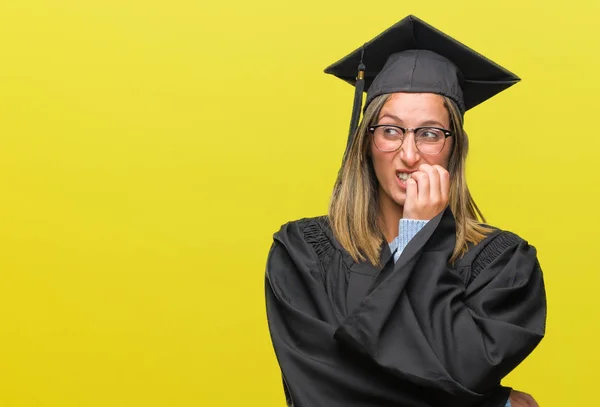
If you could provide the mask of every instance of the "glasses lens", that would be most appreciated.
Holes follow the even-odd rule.
[[[417,131],[416,138],[416,144],[418,149],[422,152],[426,154],[438,154],[443,150],[445,143],[446,136],[442,130],[434,128],[422,128]]]
[[[401,128],[393,126],[383,126],[375,128],[374,134],[374,141],[377,148],[383,151],[394,151],[398,149],[402,144],[404,138],[404,134]]]

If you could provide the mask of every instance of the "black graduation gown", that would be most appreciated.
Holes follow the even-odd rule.
[[[276,234],[268,256],[265,287],[268,324],[276,356],[281,369],[287,402],[295,407],[401,406],[406,407],[504,407],[511,390],[500,385],[501,379],[531,353],[545,334],[546,302],[543,278],[534,247],[513,233],[496,229],[451,267],[448,262],[455,244],[455,219],[448,208],[426,225],[410,242],[395,264],[387,244],[383,244],[381,257],[383,268],[377,268],[366,262],[356,263],[334,238],[326,217],[307,218],[285,224]]]

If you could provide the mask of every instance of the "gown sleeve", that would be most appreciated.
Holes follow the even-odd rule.
[[[460,274],[447,265],[455,243],[454,220],[449,208],[435,218],[410,242],[392,271],[380,281],[358,308],[343,321],[334,334],[336,339],[372,359],[379,366],[396,376],[439,389],[448,394],[481,394],[493,388],[533,350],[544,336],[546,317],[546,298],[542,273],[534,247],[512,233],[502,232],[490,242],[470,272],[477,274],[468,287]]]
[[[283,226],[276,235],[268,256],[265,285],[268,326],[276,357],[282,373],[285,393],[288,404],[297,407],[363,407],[367,406],[390,407],[394,406],[431,407],[424,389],[413,386],[384,371],[371,360],[358,355],[334,339],[334,334],[343,317],[337,314],[326,291],[321,267],[314,248],[304,240],[299,224],[291,223]]]

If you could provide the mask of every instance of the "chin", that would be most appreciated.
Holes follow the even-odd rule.
[[[404,196],[400,198],[395,198],[393,199],[394,203],[395,203],[399,206],[403,207],[405,203],[405,198]]]
[[[399,189],[397,185],[393,185],[392,188],[380,188],[379,190],[380,198],[386,201],[390,204],[392,203],[397,205],[403,208],[406,198],[406,193],[400,189]]]
[[[394,191],[394,194],[392,195],[391,196],[393,202],[398,205],[403,207],[405,203],[406,198],[406,194],[404,192],[400,191]]]

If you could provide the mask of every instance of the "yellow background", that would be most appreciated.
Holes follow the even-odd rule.
[[[265,321],[263,283],[265,261],[272,235],[285,221],[324,213],[346,139],[353,88],[321,71],[327,66],[411,12],[522,76],[522,82],[466,115],[466,127],[472,140],[468,171],[471,190],[489,222],[520,234],[538,248],[547,283],[549,310],[547,338],[525,363],[507,378],[506,383],[534,394],[543,407],[598,406],[600,281],[598,263],[599,137],[600,3],[595,0],[569,2],[509,0],[503,2],[465,1],[380,2],[311,0],[293,3],[276,0],[245,1],[151,0],[1,0],[0,9],[0,407],[148,406],[283,406],[283,395]]]

